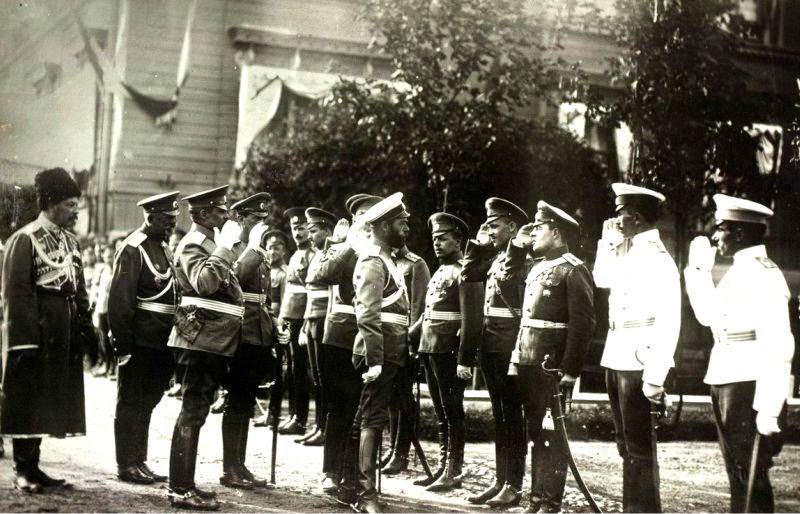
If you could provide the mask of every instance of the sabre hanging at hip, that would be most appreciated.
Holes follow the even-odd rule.
[[[270,482],[273,486],[276,482],[276,468],[279,418],[282,405],[282,397],[275,402],[275,411],[270,413],[272,424],[272,439],[271,450],[270,473]],[[283,362],[284,350],[282,344],[276,345],[276,357],[275,376],[273,384],[273,388],[271,395],[276,393],[282,396],[283,390]]]
[[[546,365],[549,355],[544,358],[541,366],[545,373],[553,377],[553,410],[555,414],[555,427],[563,443],[569,467],[577,484],[579,489],[584,496],[593,513],[603,513],[592,496],[581,476],[571,452],[565,424],[565,414],[561,402],[563,394],[559,384],[563,371],[556,368],[548,368]]]

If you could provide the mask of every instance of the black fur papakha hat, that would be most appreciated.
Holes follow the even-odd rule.
[[[62,168],[54,168],[44,170],[38,173],[35,178],[35,187],[39,209],[46,209],[49,205],[61,202],[66,199],[81,196],[81,191],[79,187],[67,171]]]

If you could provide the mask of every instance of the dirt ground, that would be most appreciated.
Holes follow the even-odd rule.
[[[53,475],[68,478],[75,486],[70,490],[54,491],[45,495],[28,496],[14,490],[11,484],[13,473],[9,454],[0,464],[0,512],[170,512],[165,485],[136,486],[116,481],[112,426],[116,384],[105,379],[86,376],[88,436],[61,440],[45,440],[42,449],[42,468]],[[252,512],[345,512],[320,490],[321,449],[296,445],[288,435],[279,437],[277,488],[269,491],[237,491],[220,486],[221,458],[220,415],[211,415],[202,432],[196,479],[199,486],[216,491],[225,511]],[[723,512],[727,510],[727,481],[718,448],[714,443],[679,443],[660,444],[662,499],[664,510],[682,512]],[[383,480],[383,496],[388,510],[396,512],[460,512],[490,510],[466,503],[466,497],[488,485],[492,478],[493,448],[491,444],[467,444],[464,488],[443,494],[429,493],[411,482],[422,474],[418,465],[405,474]],[[621,463],[613,444],[605,442],[575,442],[572,450],[586,482],[605,512],[620,512]],[[800,483],[797,478],[800,467],[800,453],[797,446],[786,446],[777,460],[772,476],[776,491],[777,510],[784,512],[800,511]],[[150,442],[150,465],[156,471],[166,474],[172,428],[180,406],[178,401],[165,397],[154,414]],[[269,429],[259,428],[251,431],[247,464],[257,475],[268,476],[271,435]],[[570,477],[564,507],[565,511],[589,511]],[[435,444],[425,441],[424,446],[431,461],[435,460]],[[510,511],[522,512],[526,503],[523,499],[523,505]]]

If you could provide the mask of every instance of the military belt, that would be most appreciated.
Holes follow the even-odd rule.
[[[735,332],[731,331],[724,331],[720,334],[715,334],[715,339],[719,342],[724,343],[747,342],[756,341],[756,330],[748,330],[746,331],[739,331]]]
[[[137,302],[136,308],[141,310],[158,313],[165,314],[174,315],[177,308],[173,305],[147,301],[141,301],[141,300]]]
[[[556,322],[547,320],[537,319],[525,318],[521,320],[521,326],[527,328],[554,329],[567,329],[567,323],[561,322]]]
[[[194,306],[212,311],[236,316],[242,318],[244,314],[244,307],[242,307],[224,302],[217,301],[193,297],[184,296],[181,300],[181,306]]]
[[[330,291],[326,289],[319,290],[317,289],[307,289],[308,298],[313,299],[319,299],[324,298],[326,299],[330,297]]]
[[[446,311],[426,310],[424,316],[426,320],[453,321],[462,321],[462,316],[461,312],[453,311]]]
[[[509,309],[504,307],[494,307],[484,306],[484,314],[486,317],[505,318],[519,318],[521,315],[521,309],[514,309],[513,312]]]
[[[304,285],[300,284],[290,283],[286,283],[285,293],[297,294],[301,294],[305,295],[307,291]]]
[[[639,328],[654,326],[655,324],[655,317],[648,318],[640,319],[636,320],[616,321],[609,321],[609,330],[617,330]]]
[[[265,294],[253,293],[243,292],[242,295],[245,302],[258,303],[260,304],[266,302],[267,295]]]
[[[346,314],[355,315],[354,306],[336,303],[331,304],[331,312],[334,313]]]
[[[409,317],[405,315],[394,313],[380,312],[380,321],[383,323],[388,323],[400,325],[405,326],[409,326]]]

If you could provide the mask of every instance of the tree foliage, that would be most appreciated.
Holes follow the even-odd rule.
[[[428,214],[444,209],[464,217],[475,231],[484,215],[484,199],[494,195],[514,200],[531,212],[542,197],[582,216],[595,227],[603,217],[604,202],[593,202],[592,197],[606,185],[604,166],[597,160],[594,152],[559,127],[539,119],[533,111],[538,102],[558,102],[564,94],[574,94],[581,75],[575,67],[547,56],[551,8],[550,1],[497,0],[489,9],[483,0],[369,0],[362,15],[374,32],[373,47],[391,57],[395,71],[390,80],[341,81],[318,107],[304,112],[289,130],[275,132],[264,144],[253,148],[244,170],[250,189],[272,189],[284,208],[290,203],[311,203],[336,210],[348,195],[362,191],[381,193],[403,190],[413,215],[416,248],[429,247],[424,227]]]
[[[629,171],[629,179],[665,192],[675,224],[675,233],[679,256],[684,254],[689,229],[695,228],[709,209],[708,193],[720,190],[768,203],[770,190],[759,177],[755,161],[756,145],[744,128],[754,122],[774,121],[783,106],[778,99],[748,91],[747,75],[736,63],[747,27],[737,12],[737,0],[663,1],[617,0],[615,16],[607,24],[622,53],[610,61],[609,74],[613,84],[622,88],[622,93],[613,98],[609,96],[594,105],[594,112],[611,124],[628,123],[635,137],[634,165]]]

